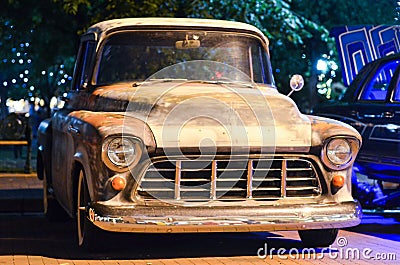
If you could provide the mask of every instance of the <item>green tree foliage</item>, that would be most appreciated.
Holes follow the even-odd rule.
[[[245,22],[257,26],[271,41],[272,59],[273,65],[279,69],[276,75],[279,87],[287,86],[290,75],[297,72],[303,73],[309,70],[309,66],[300,60],[302,53],[298,51],[298,47],[305,45],[309,39],[315,37],[323,43],[328,41],[328,30],[322,25],[315,23],[311,20],[295,12],[291,8],[291,0],[250,0],[246,1],[230,0],[220,0],[202,1],[194,0],[190,1],[178,0],[155,0],[149,1],[95,0],[53,0],[62,4],[67,13],[74,14],[78,16],[85,14],[89,17],[88,24],[83,27],[85,30],[89,25],[99,21],[108,19],[126,17],[164,16],[169,17],[189,17],[223,19]],[[287,66],[291,66],[288,70],[284,70]],[[293,53],[288,56],[288,50]],[[282,90],[287,93],[288,88]],[[300,67],[292,68],[297,65]]]
[[[80,22],[71,15],[67,14],[59,5],[50,0],[46,1],[12,0],[1,0],[2,12],[0,19],[0,85],[2,109],[0,116],[6,115],[5,101],[8,97],[16,99],[38,97],[44,100],[46,106],[48,107],[51,97],[57,93],[59,87],[67,86],[69,82],[60,82],[66,73],[71,73],[73,67],[74,57],[73,51],[77,49],[77,31],[81,26]],[[53,71],[61,67],[66,70]]]
[[[292,2],[292,9],[300,15],[318,24],[323,25],[329,28],[342,25],[357,25],[368,24],[372,25],[385,24],[393,24],[395,21],[395,14],[396,0],[369,1],[365,0],[357,0],[349,1],[345,0],[325,1],[317,1],[298,0]]]
[[[308,87],[304,92],[295,94],[299,102],[306,101],[311,105],[315,103],[315,90],[316,78],[315,67],[316,61],[321,54],[332,56],[333,44],[327,32],[332,26],[347,24],[376,24],[391,23],[395,16],[395,4],[392,0],[376,1],[356,0],[352,1],[342,0],[309,1],[303,0],[250,0],[246,1],[230,0],[211,0],[207,1],[193,0],[188,1],[180,0],[44,0],[40,1],[22,0],[0,0],[1,11],[0,22],[0,60],[14,57],[18,52],[32,61],[30,66],[0,61],[0,94],[5,97],[38,96],[48,102],[51,97],[64,90],[69,82],[59,83],[65,73],[72,73],[74,58],[77,50],[78,38],[90,25],[103,20],[127,17],[189,17],[222,19],[240,21],[256,25],[270,40],[271,55],[277,83],[282,92],[287,93],[289,76],[298,72],[305,76]],[[24,87],[22,82],[10,85],[5,89],[1,82],[19,75],[21,71],[29,67],[29,83]],[[20,46],[29,42],[29,46]]]
[[[356,0],[350,1],[344,0],[326,1],[314,0],[316,1],[298,0],[291,3],[291,10],[302,18],[306,19],[329,30],[336,26],[351,25],[369,25],[392,24],[395,22],[395,12],[396,0],[369,1],[365,0]],[[321,38],[318,32],[312,32],[312,36],[306,39],[303,45],[292,46],[289,50],[298,54],[294,56],[297,61],[296,65],[299,72],[306,73],[308,84],[308,88],[304,92],[297,95],[297,102],[305,101],[308,108],[313,106],[323,99],[316,94],[317,74],[316,65],[319,58],[323,55],[335,61],[339,65],[334,38]],[[341,82],[341,69],[336,72],[336,76],[331,76],[334,82]],[[289,67],[293,64],[288,60],[283,62],[282,68],[295,70],[297,68]],[[285,45],[291,46],[291,43]]]
[[[240,21],[252,24],[259,28],[271,39],[284,39],[292,43],[297,44],[303,43],[303,39],[312,37],[312,33],[310,30],[319,32],[322,38],[326,40],[328,36],[328,32],[325,27],[319,25],[293,12],[290,5],[291,0],[251,0],[247,1],[229,0],[220,0],[202,1],[194,0],[190,1],[180,0],[154,0],[150,1],[116,0],[52,0],[61,4],[67,13],[75,15],[79,17],[85,15],[89,18],[85,27],[100,21],[114,18],[133,17],[185,17],[208,18],[222,19]]]

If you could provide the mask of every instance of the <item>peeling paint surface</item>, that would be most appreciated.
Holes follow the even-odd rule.
[[[208,138],[216,145],[278,146],[311,147],[311,124],[308,118],[300,113],[293,101],[280,94],[273,88],[254,85],[254,87],[205,84],[200,82],[185,82],[157,83],[147,82],[133,89],[127,84],[121,84],[97,89],[93,94],[97,100],[91,102],[94,108],[105,98],[113,100],[129,102],[126,111],[127,115],[143,120],[149,125],[156,139],[158,147],[170,147],[178,145],[189,147],[198,146],[201,139]],[[232,132],[242,132],[236,135]]]

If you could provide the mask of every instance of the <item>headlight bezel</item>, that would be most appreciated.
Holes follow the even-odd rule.
[[[321,151],[321,159],[324,164],[325,165],[329,168],[333,170],[342,170],[348,168],[354,161],[359,150],[360,145],[360,141],[356,138],[355,137],[341,136],[336,136],[328,138],[324,141],[322,150]],[[334,143],[334,141],[339,141],[348,145],[350,149],[349,158],[342,162],[332,161],[332,160],[328,154],[328,150],[330,145]]]
[[[142,155],[143,149],[143,145],[142,141],[138,138],[134,136],[116,135],[112,135],[105,138],[102,144],[102,159],[104,163],[107,167],[113,171],[118,172],[124,172],[135,166],[139,161]],[[132,146],[134,149],[134,158],[127,163],[117,163],[111,158],[109,154],[110,150],[110,146],[114,141],[119,141],[132,144]]]

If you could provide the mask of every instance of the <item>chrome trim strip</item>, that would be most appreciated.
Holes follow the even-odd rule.
[[[284,198],[286,197],[287,183],[286,184],[287,174],[287,160],[285,159],[282,160],[281,173],[281,197]]]
[[[253,189],[253,160],[249,160],[248,162],[247,171],[247,197],[248,199],[252,199],[253,197],[252,193]]]
[[[181,180],[181,162],[179,159],[177,162],[176,160],[175,177],[175,190],[174,195],[175,199],[180,200],[181,198],[180,191],[181,193],[181,188],[180,184]]]
[[[210,194],[210,198],[213,200],[216,200],[217,198],[217,192],[216,194],[217,188],[217,162],[218,161],[214,160],[212,162],[211,180]]]

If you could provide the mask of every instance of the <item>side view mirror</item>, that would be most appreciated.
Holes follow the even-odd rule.
[[[60,96],[59,95],[58,100],[66,102],[69,102],[70,100],[70,98],[65,94]]]
[[[291,91],[287,96],[289,96],[295,91],[300,91],[304,86],[304,79],[301,75],[297,74],[296,74],[292,76],[290,80],[290,86],[292,90]]]

